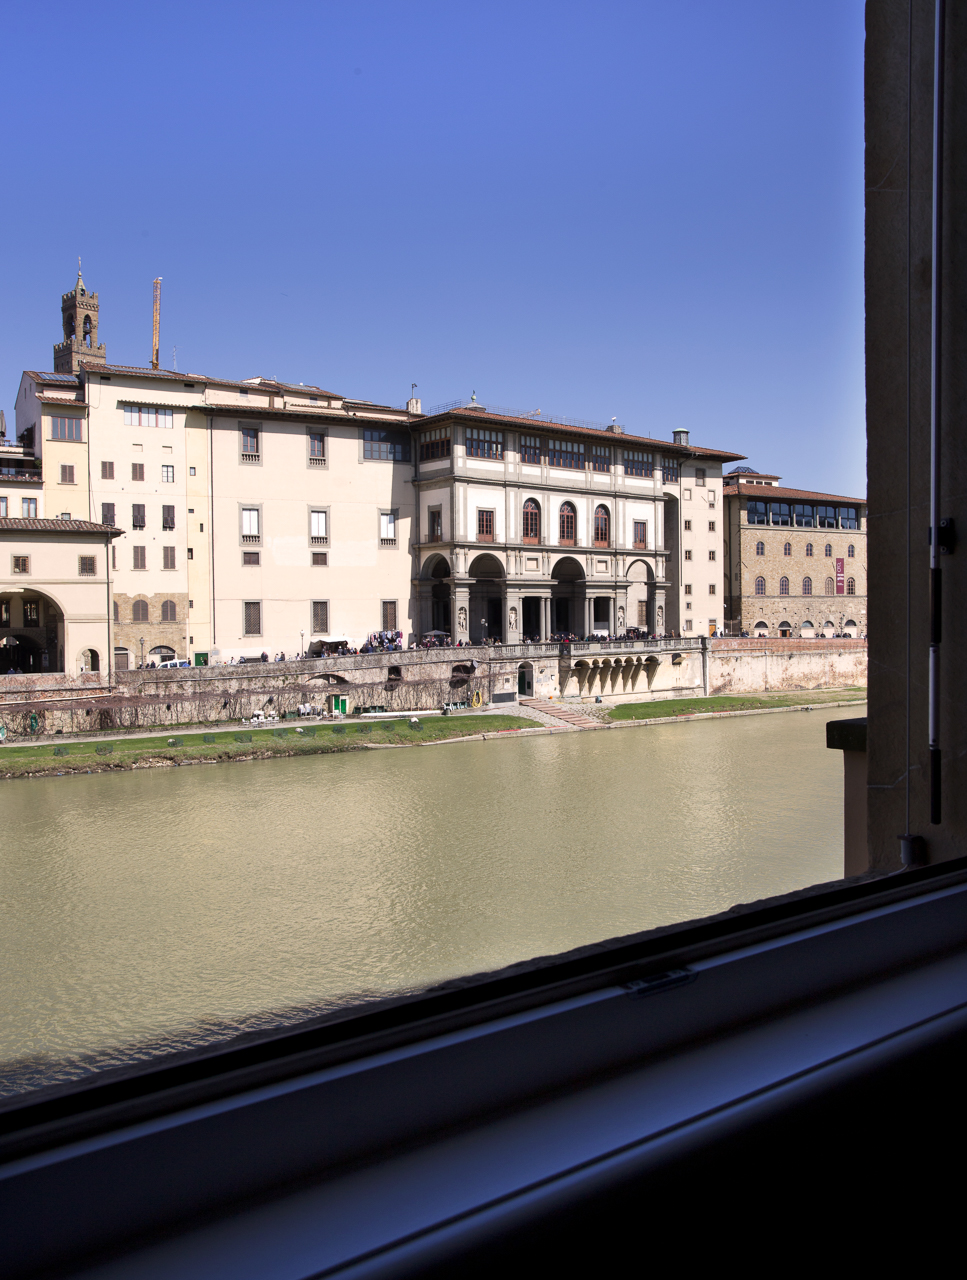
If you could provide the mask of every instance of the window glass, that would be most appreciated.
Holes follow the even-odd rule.
[[[822,505],[817,505],[815,509],[816,515],[816,525],[820,528],[836,528],[837,520],[836,508],[834,506]]]
[[[396,539],[396,521],[395,514],[391,512],[385,512],[380,514],[380,536],[382,544],[395,543]]]
[[[451,457],[451,440],[450,427],[420,433],[420,460],[424,461]]]
[[[169,429],[173,429],[173,410],[169,408],[150,406],[125,405],[124,410],[124,424],[128,426],[134,426],[157,427]]]
[[[83,419],[75,416],[51,417],[51,438],[55,440],[65,440],[79,442],[83,440]]]
[[[598,472],[610,472],[611,468],[611,450],[609,446],[605,446],[593,445],[591,453],[591,460],[592,470]]]
[[[408,433],[389,430],[365,429],[363,433],[364,447],[364,459],[405,462],[410,462],[410,437]]]
[[[814,508],[812,504],[794,504],[795,522],[796,527],[806,528],[810,528],[814,527]]]
[[[520,439],[520,458],[523,463],[539,464],[541,460],[541,446],[540,437],[524,435]]]
[[[767,505],[764,501],[751,500],[747,502],[747,523],[751,525],[763,525],[767,524]]]
[[[625,450],[623,456],[625,474],[646,477],[651,477],[654,472],[653,453],[639,450]]]
[[[769,504],[770,512],[770,521],[772,525],[786,527],[792,524],[790,504],[782,502],[772,502]]]
[[[328,540],[327,525],[327,512],[323,510],[313,510],[310,514],[310,536],[313,543],[324,543]]]
[[[250,538],[255,539],[259,538],[260,534],[260,512],[258,508],[243,508],[241,513],[242,517],[242,535],[244,539]]]
[[[576,537],[576,510],[572,503],[563,503],[560,509],[559,518],[559,535],[561,544],[573,545]]]
[[[548,443],[548,462],[550,466],[568,469],[585,469],[585,462],[584,443],[579,441],[561,440],[550,439]]]

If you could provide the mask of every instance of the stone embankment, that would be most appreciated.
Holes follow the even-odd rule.
[[[520,697],[576,707],[599,698],[608,703],[706,696],[711,693],[831,688],[866,684],[866,645],[864,641],[751,641],[696,638],[645,642],[546,644],[403,651],[281,663],[250,664],[78,675],[0,676],[0,722],[11,737],[111,731],[237,721],[259,711],[282,716],[306,702],[325,711],[332,696],[346,698],[346,710],[378,705],[390,712],[429,710],[447,704],[510,705]]]

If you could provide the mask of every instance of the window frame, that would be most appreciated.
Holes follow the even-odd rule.
[[[264,628],[264,621],[261,598],[260,600],[245,600],[241,601],[243,610],[242,621],[242,633],[244,637],[262,637]],[[249,613],[252,609],[257,610],[257,630],[249,629]]]
[[[48,440],[60,443],[84,443],[84,433],[83,424],[86,418],[76,415],[50,415],[50,433]]]
[[[319,429],[314,426],[306,426],[306,467],[312,469],[327,469],[329,465],[328,430]],[[313,453],[314,443],[317,437],[321,442],[322,453],[317,455]]]
[[[577,536],[577,513],[576,504],[567,499],[560,503],[558,511],[558,545],[562,546],[573,547],[578,545]],[[565,533],[565,521],[570,522],[572,531],[571,537]]]
[[[532,496],[527,496],[524,501],[521,510],[521,540],[524,545],[540,545],[542,529],[542,509],[539,500]],[[536,520],[536,532],[529,532],[534,526]]]
[[[464,433],[465,441],[465,456],[469,458],[498,461],[504,461],[504,431],[487,427],[467,426]]]
[[[359,456],[362,461],[374,461],[401,464],[411,464],[413,451],[411,435],[407,432],[396,429],[359,428]]]
[[[250,422],[238,421],[238,462],[247,466],[261,466],[263,459],[263,422]],[[254,435],[255,450],[245,448],[246,443],[251,441]]]
[[[310,600],[310,635],[327,635],[331,634],[330,600]],[[324,628],[316,628],[316,609],[320,607],[324,608],[325,612],[325,624]]]
[[[27,555],[11,554],[11,572],[12,576],[30,576],[31,572],[31,555]]]
[[[330,507],[317,504],[310,504],[307,508],[307,537],[310,548],[314,546],[329,546],[331,537]],[[313,533],[313,520],[314,516],[322,516],[326,533],[322,535]]]
[[[593,547],[609,549],[612,545],[611,537],[612,531],[612,518],[610,508],[605,504],[596,504],[593,515]]]
[[[399,545],[399,508],[379,508],[377,518],[377,530],[378,546],[382,549],[393,549]],[[384,535],[384,520],[392,521],[391,525],[386,526],[387,530],[392,527],[392,536]]]
[[[476,541],[491,544],[496,541],[496,508],[478,508],[476,510]]]
[[[238,502],[238,534],[240,546],[261,546],[264,537],[263,504],[251,502]],[[254,511],[258,528],[258,533],[245,532],[246,523],[251,524],[251,520],[246,520]]]
[[[59,485],[75,485],[74,473],[75,469],[73,464],[60,464],[60,474]]]
[[[388,632],[400,631],[399,622],[399,607],[397,599],[381,599],[380,604],[380,611],[381,625],[379,631]],[[392,609],[394,622],[392,626],[386,625],[386,617],[388,609]]]

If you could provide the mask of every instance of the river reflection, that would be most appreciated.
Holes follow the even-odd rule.
[[[361,995],[416,989],[440,980],[712,912],[842,875],[842,756],[825,748],[825,723],[857,714],[856,707],[509,741],[3,783],[0,880],[5,966],[0,1058],[7,1092],[77,1075],[89,1069],[227,1036],[242,1027],[276,1025]]]

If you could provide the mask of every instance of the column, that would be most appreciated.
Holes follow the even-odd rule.
[[[453,641],[462,640],[464,644],[468,643],[470,638],[469,624],[470,620],[469,610],[470,600],[469,584],[454,584],[451,593],[451,613],[452,635]]]
[[[540,598],[540,619],[541,623],[540,638],[541,642],[546,642],[549,635],[549,623],[550,601],[548,597],[542,595]]]

